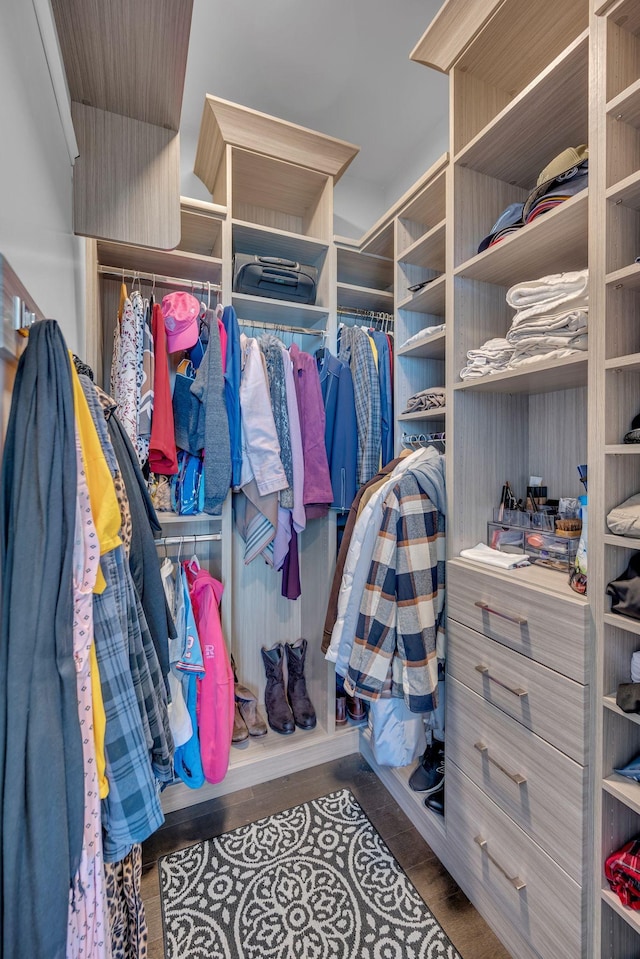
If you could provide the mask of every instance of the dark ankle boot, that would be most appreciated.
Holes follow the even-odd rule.
[[[283,671],[284,650],[282,644],[277,644],[270,649],[262,648],[261,652],[266,674],[265,701],[268,723],[273,730],[282,734],[289,734],[295,732],[295,725],[293,716],[285,695]]]
[[[303,729],[313,729],[316,724],[316,713],[307,693],[306,682],[304,675],[304,669],[307,645],[307,639],[300,639],[293,643],[285,643],[288,675],[287,682],[287,694],[296,725]]]

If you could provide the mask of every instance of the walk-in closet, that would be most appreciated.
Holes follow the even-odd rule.
[[[109,6],[73,0],[8,0],[0,14],[0,305],[1,478],[0,543],[0,959],[396,959],[638,959],[640,946],[640,0],[437,0],[327,6],[325,13],[281,1],[231,10],[199,0],[126,0]]]

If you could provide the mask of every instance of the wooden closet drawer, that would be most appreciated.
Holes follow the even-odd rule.
[[[447,609],[449,618],[468,626],[509,647],[579,682],[587,682],[587,622],[588,608],[586,602],[566,588],[566,593],[561,591],[562,575],[533,567],[508,571],[486,571],[469,562],[454,560],[447,563]],[[558,576],[558,591],[551,591],[538,584],[548,582],[549,576]]]
[[[473,902],[477,890],[479,895],[486,894],[544,959],[582,959],[585,936],[585,914],[581,887],[572,879],[453,763],[448,763],[445,779],[445,800],[447,841],[457,857],[462,856],[467,865],[468,879],[465,889]]]
[[[509,715],[561,750],[577,762],[585,765],[588,753],[588,688],[524,656],[449,618],[447,628],[447,675],[458,680]]]
[[[577,763],[455,680],[448,677],[446,706],[446,760],[454,763],[547,852],[579,885],[583,882],[584,860],[584,809],[587,769]]]

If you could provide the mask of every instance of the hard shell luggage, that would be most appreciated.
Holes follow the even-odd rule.
[[[237,253],[234,257],[234,271],[233,288],[234,292],[280,299],[305,304],[316,304],[317,269],[312,266],[304,265],[292,260],[271,256],[262,256]]]

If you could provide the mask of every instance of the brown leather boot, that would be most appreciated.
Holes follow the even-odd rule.
[[[238,683],[235,688],[236,707],[245,723],[248,731],[248,735],[252,737],[260,737],[266,735],[268,731],[267,726],[265,722],[258,711],[258,702],[256,696],[245,686]]]
[[[265,690],[265,706],[269,726],[275,731],[281,734],[292,734],[295,730],[295,721],[285,694],[283,671],[284,652],[282,644],[276,644],[270,649],[262,648],[261,652],[267,680]]]
[[[285,643],[288,675],[287,680],[287,694],[296,725],[303,729],[313,729],[316,725],[316,714],[307,692],[304,670],[307,646],[307,640],[302,638],[293,643]]]

